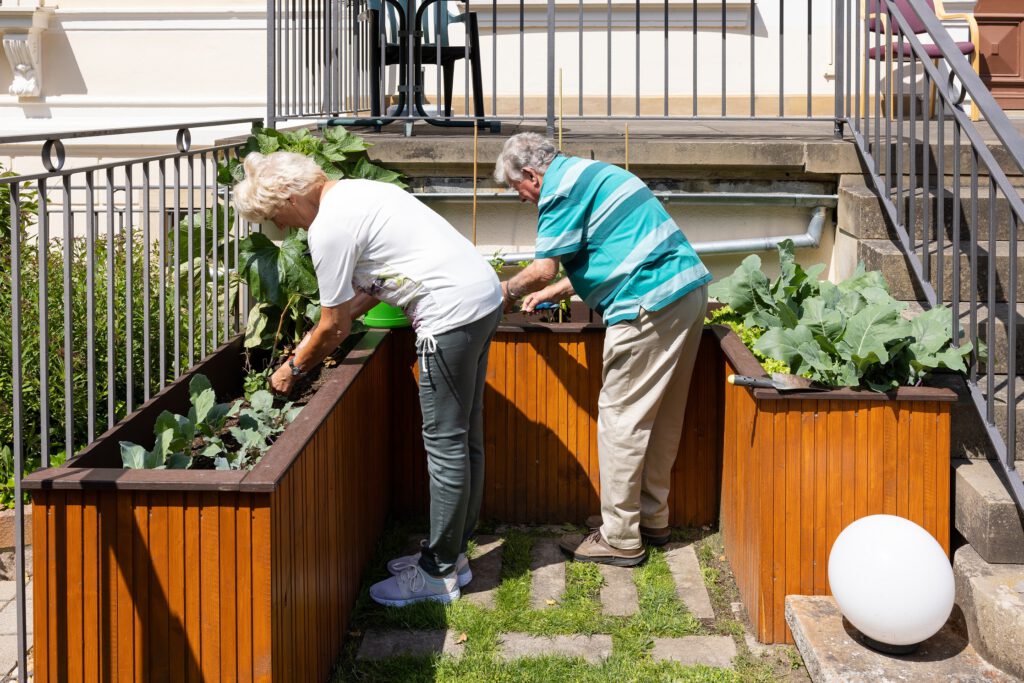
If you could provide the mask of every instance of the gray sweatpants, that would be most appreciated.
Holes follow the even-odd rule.
[[[422,343],[418,349],[420,367],[419,390],[430,492],[430,534],[420,558],[420,567],[432,576],[446,575],[454,569],[459,554],[463,552],[478,520],[484,489],[484,440],[482,410],[489,346],[503,314],[500,308],[476,321],[437,336],[433,352]]]

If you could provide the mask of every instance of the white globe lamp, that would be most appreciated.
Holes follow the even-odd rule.
[[[902,654],[912,652],[919,644],[939,631],[946,622],[954,605],[955,585],[951,565],[940,545],[926,530],[909,520],[891,515],[871,515],[855,521],[839,534],[829,555],[828,574],[831,591],[842,613],[852,625],[864,635],[869,646],[888,653]]]

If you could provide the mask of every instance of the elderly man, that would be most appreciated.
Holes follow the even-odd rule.
[[[603,355],[603,384],[599,399],[598,436],[601,494],[601,524],[580,542],[579,536],[562,538],[562,547],[577,560],[632,567],[646,560],[646,545],[662,545],[669,539],[667,502],[671,471],[678,450],[690,380],[699,344],[711,276],[682,233],[647,186],[633,174],[606,163],[561,155],[550,141],[532,132],[510,137],[496,162],[495,179],[518,192],[520,199],[539,207],[536,261],[502,285],[506,310],[521,298],[523,311],[532,312],[539,303],[559,301],[575,293],[602,316],[607,327]],[[561,262],[568,277],[553,282]]]

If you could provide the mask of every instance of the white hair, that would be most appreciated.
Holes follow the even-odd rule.
[[[314,160],[299,153],[280,151],[266,155],[256,152],[249,153],[244,159],[245,178],[235,186],[233,193],[235,206],[242,218],[255,222],[271,220],[292,196],[306,194],[318,184],[327,180],[326,174]]]
[[[518,134],[511,137],[506,141],[496,162],[494,178],[500,185],[513,181],[519,182],[523,176],[522,171],[523,167],[529,167],[539,172],[544,173],[558,152],[552,141],[536,133],[527,132]]]

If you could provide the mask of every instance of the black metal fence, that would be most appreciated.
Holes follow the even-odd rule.
[[[26,647],[24,501],[20,480],[31,469],[60,464],[85,446],[239,331],[244,324],[242,307],[247,292],[237,273],[238,243],[251,229],[231,209],[231,187],[218,179],[218,165],[239,154],[238,143],[192,148],[190,128],[237,124],[236,134],[261,121],[241,119],[185,125],[78,132],[45,136],[8,136],[1,143],[40,143],[45,172],[0,175],[0,308],[9,312],[9,320],[0,323],[0,397],[5,408],[0,426],[0,457],[15,485],[9,495],[15,508],[19,680],[26,680],[24,652]],[[163,130],[177,147],[173,153],[65,169],[65,142]]]

